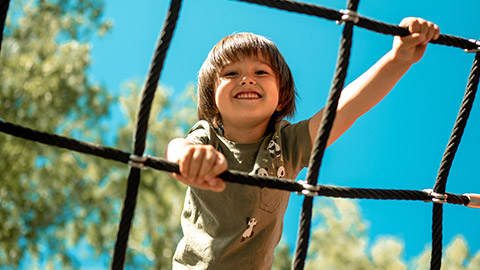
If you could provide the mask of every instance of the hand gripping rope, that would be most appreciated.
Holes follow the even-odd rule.
[[[348,0],[347,9],[338,11],[314,5],[285,0],[236,0],[288,11],[324,18],[344,25],[336,71],[325,109],[325,113],[314,144],[306,180],[295,182],[273,177],[263,177],[235,171],[227,171],[219,175],[224,181],[284,190],[304,195],[300,227],[293,266],[294,269],[303,269],[308,247],[313,201],[314,196],[322,196],[346,198],[394,200],[413,200],[433,202],[431,269],[440,269],[442,252],[442,207],[444,203],[459,204],[474,208],[480,208],[480,195],[470,193],[459,195],[445,192],[447,176],[464,130],[478,86],[480,74],[480,40],[468,40],[454,36],[442,35],[431,43],[457,47],[475,55],[464,98],[448,144],[442,159],[434,188],[421,191],[352,188],[318,185],[317,180],[325,146],[334,120],[339,97],[344,84],[348,66],[354,25],[383,34],[404,36],[410,34],[406,28],[376,21],[357,15],[358,0]],[[142,92],[134,143],[133,154],[124,151],[35,130],[6,122],[0,118],[0,131],[17,137],[121,162],[131,166],[124,203],[111,266],[112,269],[123,269],[129,233],[133,219],[140,178],[140,170],[149,168],[170,172],[179,172],[178,164],[171,163],[162,158],[144,155],[147,126],[151,105],[163,66],[164,59],[174,32],[182,0],[171,0],[170,7],[156,47],[145,86]],[[0,5],[0,30],[4,27],[10,1],[2,1]],[[3,31],[0,35],[0,46],[3,36]]]

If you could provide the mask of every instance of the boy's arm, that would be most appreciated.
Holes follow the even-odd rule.
[[[174,162],[179,164],[180,174],[172,173],[173,177],[182,182],[189,185],[204,189],[209,189],[215,191],[223,191],[225,188],[225,184],[223,180],[216,176],[227,170],[227,163],[224,155],[216,150],[210,145],[198,145],[188,141],[183,138],[174,138],[168,145],[166,151],[166,157],[168,161]]]
[[[327,147],[337,139],[361,116],[368,111],[384,98],[411,66],[420,60],[424,53],[428,42],[439,37],[439,29],[437,25],[419,18],[405,18],[400,24],[400,26],[406,26],[412,34],[405,37],[395,37],[392,49],[366,72],[346,87],[342,92],[339,100],[336,117],[327,143]],[[312,145],[316,137],[322,117],[324,109],[322,109],[311,118],[309,124],[309,128]]]

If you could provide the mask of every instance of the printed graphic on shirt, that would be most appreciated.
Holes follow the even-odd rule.
[[[271,157],[274,158],[279,157],[281,154],[281,148],[277,141],[278,137],[274,137],[269,143],[268,147],[267,148],[269,151]]]
[[[268,176],[284,178],[286,175],[285,167],[283,166],[284,162],[281,146],[280,146],[278,134],[275,133],[272,138],[267,147],[267,149],[269,154],[269,158],[264,158],[260,168],[256,169],[255,173],[260,176]]]
[[[256,226],[257,222],[256,218],[253,218],[247,217],[246,220],[247,227],[242,236],[241,242],[245,241],[248,238],[252,238],[254,234],[254,227]]]
[[[267,175],[268,177],[268,168],[258,168],[256,172],[257,175],[266,177]]]
[[[285,177],[285,170],[284,166],[280,166],[277,171],[277,177],[281,178]]]
[[[262,176],[267,176],[274,177],[283,178],[287,177],[285,168],[284,163],[284,159],[283,152],[281,146],[282,145],[281,140],[276,132],[266,146],[264,146],[264,150],[263,155],[259,158],[262,158],[256,164],[255,174]],[[285,199],[284,196],[280,196],[278,192],[272,190],[267,188],[261,188],[260,192],[261,200],[260,198],[259,208],[269,213],[274,213],[278,208],[281,202]]]

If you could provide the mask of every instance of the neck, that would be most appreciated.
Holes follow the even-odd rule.
[[[242,143],[253,143],[259,141],[265,134],[267,128],[268,122],[259,125],[251,126],[229,125],[224,124],[224,137],[233,142]]]

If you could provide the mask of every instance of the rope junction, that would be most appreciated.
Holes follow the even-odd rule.
[[[473,103],[478,86],[480,74],[480,41],[441,34],[438,39],[430,42],[438,44],[460,48],[475,55],[466,90],[452,133],[441,162],[434,188],[421,191],[407,190],[352,188],[321,185],[317,183],[320,168],[327,140],[334,121],[339,97],[344,85],[348,67],[354,25],[383,34],[405,36],[410,33],[406,28],[375,21],[361,16],[356,12],[359,0],[348,0],[347,9],[338,11],[316,5],[285,0],[236,0],[297,13],[324,18],[344,25],[337,63],[336,71],[325,109],[324,115],[313,148],[306,181],[295,182],[273,177],[262,177],[236,171],[226,171],[219,176],[224,180],[230,182],[284,190],[304,195],[299,231],[293,265],[293,269],[303,269],[308,247],[314,196],[323,196],[344,198],[394,200],[414,200],[434,203],[432,221],[432,246],[431,269],[441,269],[442,245],[442,228],[443,204],[448,203],[480,208],[480,194],[468,194],[458,195],[445,192],[448,174],[465,128]],[[148,120],[152,103],[161,73],[166,54],[175,29],[181,7],[182,0],[171,0],[170,7],[162,30],[159,37],[141,100],[132,153],[108,147],[80,141],[54,134],[38,131],[7,122],[0,118],[0,131],[4,133],[25,139],[78,152],[92,155],[124,163],[131,166],[123,208],[111,268],[123,270],[128,239],[136,203],[140,178],[140,170],[150,168],[163,171],[179,173],[178,164],[169,162],[163,158],[144,155]],[[9,1],[3,1],[0,5],[0,28],[4,28]],[[0,46],[3,35],[3,30],[0,34]]]

